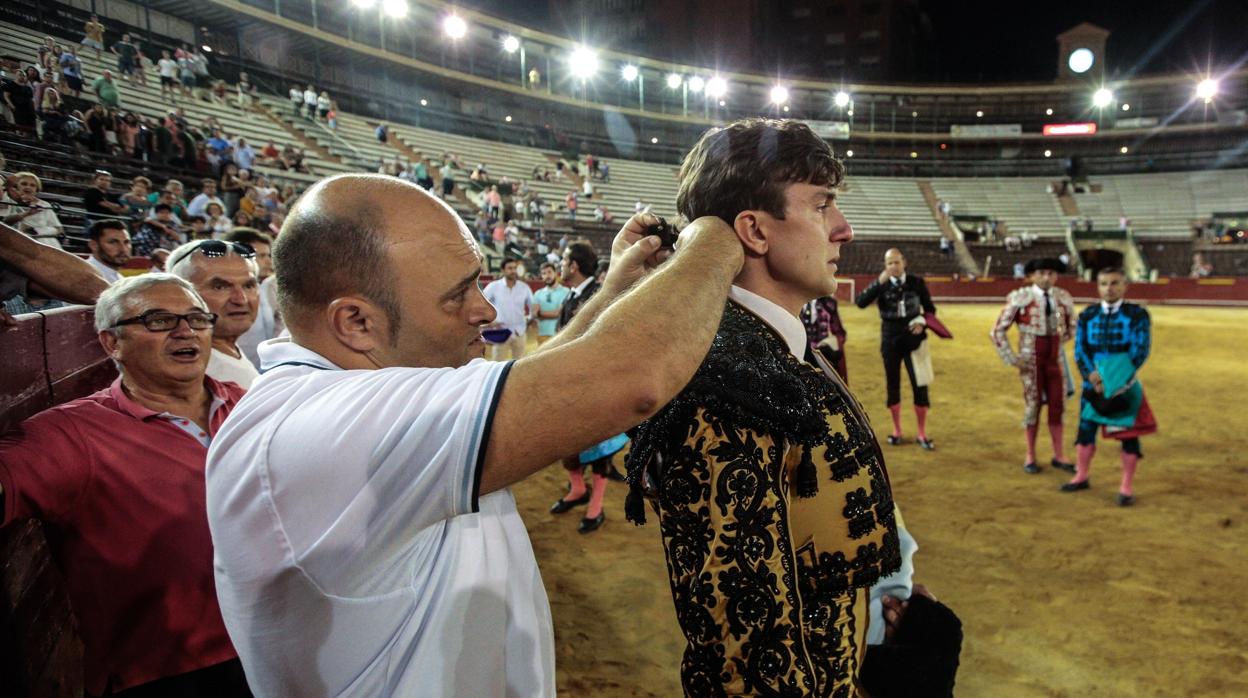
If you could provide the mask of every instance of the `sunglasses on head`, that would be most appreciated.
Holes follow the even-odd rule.
[[[198,251],[207,257],[214,258],[225,257],[229,255],[231,250],[241,258],[253,258],[257,255],[255,251],[249,244],[236,242],[229,242],[218,240],[204,240],[197,243],[188,250],[169,262],[166,268],[173,269],[179,262]]]

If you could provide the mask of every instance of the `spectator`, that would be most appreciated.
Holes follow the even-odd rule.
[[[385,123],[380,123],[375,130],[375,136],[378,142],[384,144],[388,142],[388,129]]]
[[[130,190],[119,197],[118,202],[127,208],[126,213],[132,216],[142,217],[146,215],[148,210],[151,206],[147,197],[151,187],[150,179],[144,176],[138,176],[133,179]]]
[[[157,248],[152,250],[149,256],[150,264],[148,273],[164,273],[166,264],[170,254],[169,250],[162,248]]]
[[[320,93],[317,98],[317,111],[318,115],[321,120],[326,120],[331,107],[331,101],[327,92],[323,90]]]
[[[299,116],[303,102],[303,91],[297,86],[292,85],[288,93],[289,100],[292,108],[292,116]]]
[[[81,62],[77,56],[75,48],[69,47],[59,58],[59,64],[61,68],[64,87],[69,95],[76,97],[82,92],[83,84],[83,78]]]
[[[160,80],[161,97],[172,100],[176,97],[177,91],[178,63],[172,57],[168,50],[162,50],[160,59],[157,62],[157,68]]]
[[[610,224],[613,220],[613,216],[605,204],[600,204],[595,207],[594,214],[594,218],[596,222]]]
[[[512,360],[524,357],[527,342],[526,333],[529,318],[533,314],[534,298],[532,291],[528,284],[518,278],[518,260],[509,257],[502,263],[502,278],[496,279],[488,284],[483,291],[484,296],[494,307],[497,312],[497,320],[486,328],[497,328],[510,330],[510,334],[504,342],[490,344],[490,358],[495,361],[500,360],[501,351],[505,346]]]
[[[222,80],[217,80],[213,82],[210,97],[211,101],[215,104],[222,105],[226,105],[226,100],[227,88],[226,83]]]
[[[211,79],[208,56],[203,52],[201,48],[195,48],[192,58],[192,66],[195,76],[195,84],[197,91],[207,89],[210,85]]]
[[[153,205],[163,200],[172,207],[174,215],[180,220],[184,220],[187,216],[187,204],[183,198],[184,192],[184,186],[180,180],[172,179],[167,180],[161,192],[149,194],[148,200]]]
[[[225,215],[223,205],[218,201],[213,201],[207,204],[204,215],[207,221],[207,225],[212,231],[212,235],[213,239],[220,239],[233,228],[233,223],[229,217]]]
[[[219,381],[230,381],[248,389],[259,374],[238,348],[236,340],[249,329],[256,319],[259,288],[254,250],[246,245],[218,240],[208,240],[188,243],[172,251],[168,265],[170,273],[190,282],[205,301],[207,310],[217,315],[217,321],[212,330],[211,355],[207,367],[207,375]]]
[[[89,219],[104,216],[120,216],[128,213],[128,207],[110,200],[110,194],[109,189],[111,185],[112,177],[107,171],[97,170],[93,177],[92,186],[85,191],[83,198],[83,205]]]
[[[610,183],[610,174],[609,165],[605,162],[600,162],[599,167],[599,176],[602,182],[606,183]]]
[[[34,129],[36,122],[33,88],[25,71],[17,71],[13,80],[5,81],[3,85],[3,95],[5,103],[12,113],[15,125],[26,128]]]
[[[252,216],[242,210],[236,211],[231,221],[231,230],[236,227],[252,227],[254,222]]]
[[[131,42],[130,34],[124,33],[119,41],[114,43],[111,50],[118,58],[117,69],[123,79],[129,80],[132,74],[136,72],[141,72],[141,66],[138,61],[139,51],[136,45]]]
[[[491,185],[487,191],[485,196],[487,215],[492,219],[497,219],[501,217],[502,198],[497,185]]]
[[[314,118],[318,95],[310,83],[303,93],[303,99],[305,111],[304,116],[309,120]]]
[[[152,252],[157,249],[173,250],[184,242],[184,238],[173,216],[172,208],[167,203],[158,203],[153,209],[153,217],[145,220],[133,237],[132,242],[133,255],[140,257],[150,257]]]
[[[187,227],[187,233],[188,241],[193,241],[205,239],[212,239],[213,232],[204,216],[200,215],[190,215],[184,220]]]
[[[118,87],[114,81],[111,71],[105,69],[102,74],[92,83],[92,87],[100,103],[106,107],[115,109],[120,107],[120,99]]]
[[[41,181],[33,172],[23,171],[11,175],[6,182],[6,190],[0,203],[0,214],[3,218],[3,222],[34,238],[44,244],[60,249],[64,228],[51,204],[38,198],[42,185]]]
[[[227,162],[224,166],[219,188],[224,202],[225,211],[230,214],[236,211],[243,192],[243,186],[238,176],[239,167],[231,162]]]
[[[1193,254],[1191,270],[1189,274],[1190,278],[1197,279],[1207,277],[1211,275],[1213,271],[1213,265],[1205,260],[1202,253],[1197,252]]]
[[[940,238],[939,243],[940,252],[945,255],[949,255],[953,253],[954,247],[952,240],[942,235]]]
[[[576,220],[576,215],[578,204],[578,194],[573,190],[568,193],[565,198],[565,204],[570,220],[574,224]]]
[[[80,44],[95,49],[97,60],[105,47],[103,42],[105,27],[99,20],[98,15],[92,14],[90,20],[84,24],[84,37]]]
[[[253,228],[239,228],[232,229],[225,237],[225,241],[248,245],[255,251],[258,276],[260,283],[256,319],[250,328],[237,339],[236,344],[248,360],[254,365],[259,366],[258,345],[262,342],[277,337],[284,328],[277,313],[276,292],[271,253],[272,237]]]
[[[3,523],[38,517],[58,544],[51,548],[64,577],[83,641],[86,694],[103,695],[137,689],[151,695],[250,696],[241,668],[221,618],[213,582],[213,553],[205,510],[204,474],[207,448],[214,434],[243,393],[239,387],[205,379],[204,369],[213,319],[189,285],[166,274],[153,274],[126,280],[100,294],[94,320],[101,344],[121,373],[109,388],[45,411],[23,422],[17,435],[0,440],[0,489],[4,494]]]
[[[256,160],[256,153],[253,147],[248,144],[244,138],[240,137],[234,147],[233,154],[233,161],[240,170],[253,171]]]
[[[536,319],[538,327],[537,341],[540,346],[551,339],[555,335],[562,306],[570,293],[570,289],[562,285],[559,281],[557,269],[554,263],[547,261],[541,265],[540,271],[541,279],[545,285],[534,294],[534,310],[533,315]]]
[[[331,130],[337,130],[338,126],[337,106],[336,102],[331,102],[330,108],[325,117],[327,124]]]
[[[194,54],[185,50],[179,50],[179,54],[175,57],[178,67],[178,78],[182,93],[184,97],[189,99],[194,97],[194,92],[197,82],[197,77],[195,71]]]
[[[537,68],[533,66],[528,73],[528,83],[529,89],[534,89],[532,90],[540,89],[541,79],[540,74]]]
[[[260,152],[260,163],[271,166],[279,166],[280,152],[273,141],[269,141]]]
[[[88,247],[90,254],[87,261],[106,282],[110,284],[122,279],[120,269],[129,261],[131,254],[131,245],[130,236],[123,222],[113,219],[108,219],[94,222],[88,230]]]
[[[237,106],[243,110],[250,110],[256,96],[256,88],[250,81],[248,74],[245,72],[240,72],[238,81],[236,86],[237,94]]]
[[[1025,264],[1020,261],[1013,264],[1013,275],[1014,279],[1025,279],[1026,277]]]
[[[224,203],[217,195],[217,183],[215,179],[202,179],[201,186],[201,193],[192,199],[186,208],[187,214],[191,216],[200,215],[205,215],[207,205],[211,203],[216,203],[224,211]]]

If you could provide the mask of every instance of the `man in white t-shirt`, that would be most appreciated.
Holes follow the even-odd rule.
[[[110,284],[122,278],[121,269],[131,257],[131,239],[124,222],[114,219],[107,219],[94,222],[88,230],[88,249],[90,253],[87,262]]]
[[[178,65],[176,60],[174,60],[168,50],[162,50],[161,58],[158,60],[157,65],[161,86],[161,96],[172,99],[176,96],[177,90]]]
[[[486,362],[480,330],[497,316],[477,286],[482,257],[467,227],[450,207],[410,182],[376,175],[341,175],[320,181],[299,198],[273,248],[281,311],[291,335],[260,346],[264,372],[218,433],[209,452],[207,498],[219,600],[227,627],[257,696],[555,696],[554,647],[549,606],[529,540],[508,487],[570,452],[632,427],[676,394],[701,363],[723,310],[730,281],[742,264],[741,244],[719,219],[701,218],[684,230],[681,250],[662,269],[646,274],[660,253],[657,237],[642,238],[652,218],[632,218],[616,238],[611,269],[603,289],[553,341],[518,362]]]
[[[497,320],[490,327],[508,329],[511,333],[505,341],[490,345],[490,360],[500,360],[503,347],[508,349],[512,359],[518,359],[524,356],[526,345],[526,332],[534,301],[533,293],[528,284],[518,279],[518,261],[514,259],[506,259],[502,266],[502,278],[494,280],[486,286],[483,292],[485,297],[494,307],[497,312]]]
[[[255,322],[259,303],[259,282],[254,250],[249,246],[217,240],[200,240],[184,244],[171,252],[167,266],[168,272],[190,282],[208,305],[208,310],[218,316],[213,329],[212,349],[206,373],[215,380],[235,382],[246,390],[260,374],[243,353],[237,341]]]

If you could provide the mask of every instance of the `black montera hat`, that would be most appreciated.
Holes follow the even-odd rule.
[[[1054,258],[1036,258],[1027,262],[1024,268],[1024,272],[1029,275],[1034,272],[1040,270],[1051,270],[1060,274],[1066,272],[1066,266],[1061,260]]]

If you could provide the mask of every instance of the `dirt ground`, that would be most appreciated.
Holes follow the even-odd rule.
[[[935,345],[930,427],[938,450],[928,453],[913,445],[884,448],[897,500],[919,545],[916,578],[960,615],[966,632],[957,684],[958,696],[1248,696],[1248,605],[1243,588],[1248,575],[1248,439],[1239,399],[1248,385],[1239,363],[1248,344],[1248,312],[1242,310],[1153,307],[1153,352],[1141,375],[1161,431],[1143,440],[1144,455],[1136,480],[1137,506],[1123,510],[1113,503],[1119,476],[1117,445],[1103,446],[1092,467],[1092,489],[1071,494],[1057,492],[1064,475],[1050,468],[1035,476],[1022,473],[1021,395],[1016,372],[1000,363],[987,337],[996,306],[946,304],[940,314],[957,338]],[[515,487],[550,597],[555,623],[560,696],[680,696],[678,669],[683,646],[670,598],[657,523],[637,528],[623,519],[624,484],[609,485],[606,526],[591,535],[578,535],[575,528],[583,508],[557,517],[546,510],[564,492],[565,475],[557,465]],[[887,433],[882,370],[878,354],[878,315],[843,303],[851,387],[867,407],[879,433]],[[1074,442],[1075,414],[1067,409],[1066,440]],[[1051,455],[1042,431],[1038,456],[1045,462]],[[913,414],[902,423],[913,436]]]

